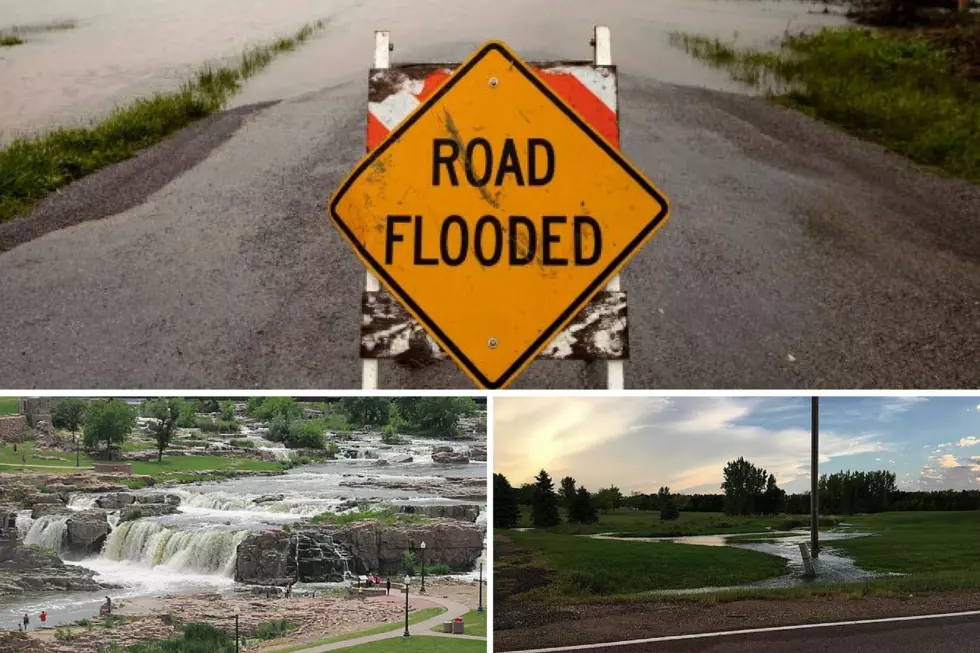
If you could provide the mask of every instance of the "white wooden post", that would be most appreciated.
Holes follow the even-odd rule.
[[[592,43],[594,50],[594,65],[600,65],[607,66],[612,65],[610,28],[606,26],[595,26]],[[607,388],[611,390],[624,390],[624,368],[622,360],[609,360],[607,364]],[[621,290],[620,277],[618,274],[607,284],[606,291],[617,291]]]
[[[378,69],[389,68],[390,64],[389,54],[391,49],[390,34],[388,30],[380,30],[375,32],[374,68]],[[379,359],[373,358],[371,359],[362,359],[362,389],[369,390],[374,390],[378,389]],[[366,291],[375,292],[380,290],[380,284],[376,276],[367,270],[366,275]]]

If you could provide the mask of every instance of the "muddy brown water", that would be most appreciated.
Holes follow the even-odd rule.
[[[246,47],[291,33],[307,22],[326,17],[331,22],[325,31],[295,52],[280,56],[269,68],[251,81],[233,103],[238,105],[301,95],[365,74],[373,55],[373,30],[390,28],[395,48],[392,61],[458,61],[486,39],[504,40],[531,59],[589,59],[591,27],[597,23],[611,26],[614,62],[624,71],[662,81],[749,93],[749,88],[731,81],[725,72],[710,69],[668,43],[670,31],[694,32],[754,46],[770,47],[785,33],[844,23],[839,9],[811,2],[748,0],[617,0],[601,3],[592,0],[463,2],[456,0],[277,0],[200,0],[189,4],[163,0],[51,0],[30,3],[19,0],[0,0],[0,31],[15,25],[32,26],[59,21],[76,21],[75,29],[29,32],[25,45],[0,49],[0,143],[22,133],[83,122],[146,94],[173,89],[204,63],[231,61]]]

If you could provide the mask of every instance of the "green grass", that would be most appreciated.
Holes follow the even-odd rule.
[[[0,416],[4,416],[8,415],[17,414],[18,410],[18,403],[19,397],[0,397]]]
[[[785,37],[778,53],[743,49],[697,35],[672,33],[671,43],[715,67],[726,69],[735,79],[765,88],[775,101],[831,123],[855,135],[881,144],[920,164],[977,182],[980,176],[980,83],[965,74],[958,74],[949,53],[920,35],[835,27],[807,35]],[[980,39],[980,26],[963,28],[964,39]]]
[[[318,646],[359,638],[365,636],[389,632],[404,627],[404,619],[399,621],[381,625],[366,630],[328,637],[317,641],[284,649],[277,649],[271,653],[291,653]],[[423,608],[409,613],[409,622],[410,626],[435,617],[445,612],[445,608]]]
[[[507,532],[506,536],[520,549],[531,553],[531,566],[549,570],[549,586],[534,588],[525,594],[526,598],[585,597],[713,586],[721,587],[749,583],[780,575],[785,572],[786,560],[754,551],[723,547],[712,547],[664,542],[635,542],[615,540],[598,540],[574,536],[526,532]]]
[[[0,222],[27,214],[36,202],[58,188],[104,167],[124,160],[182,128],[221,109],[244,81],[266,67],[277,54],[291,50],[326,26],[326,21],[320,20],[303,27],[292,36],[246,50],[237,65],[232,67],[205,67],[176,91],[141,99],[117,110],[91,126],[58,129],[37,138],[16,139],[0,152]]]
[[[488,648],[488,642],[477,640],[416,636],[408,638],[397,637],[360,645],[344,650],[359,653],[453,653],[486,652]]]
[[[487,614],[486,610],[481,614],[474,609],[462,616],[464,624],[464,634],[485,637],[487,636]],[[439,625],[430,629],[435,632],[443,632],[443,626]]]
[[[25,42],[22,38],[14,35],[0,35],[0,47],[10,47],[22,44]]]
[[[427,518],[423,515],[398,513],[392,508],[387,508],[377,511],[368,511],[339,514],[325,512],[313,517],[310,522],[341,525],[368,520],[377,520],[381,525],[390,526],[397,524],[419,524],[427,522]]]
[[[6,444],[0,448],[0,463],[17,465],[17,467],[0,466],[0,471],[9,473],[19,471],[22,464],[22,456],[26,457],[26,472],[48,472],[57,470],[31,469],[31,465],[68,467],[75,468],[75,452],[66,452],[42,450],[37,450],[35,441],[18,442],[18,452],[14,453],[12,444]],[[37,460],[31,457],[35,454],[47,456],[56,456],[66,459],[62,461]],[[91,459],[82,451],[79,456],[81,467],[91,467]]]
[[[759,543],[770,542],[780,538],[791,537],[795,534],[787,533],[773,533],[775,534],[763,535],[734,535],[726,538],[725,541],[731,543]]]
[[[605,514],[600,513],[598,524],[567,524],[565,511],[561,510],[562,523],[548,531],[563,534],[586,534],[613,533],[629,537],[670,537],[715,534],[755,533],[770,530],[786,530],[809,527],[809,516],[796,515],[769,517],[746,517],[730,516],[718,513],[682,512],[677,520],[659,521],[659,511],[616,510]],[[521,506],[521,527],[531,527],[531,506]],[[831,517],[821,517],[821,527],[835,526],[839,520]]]

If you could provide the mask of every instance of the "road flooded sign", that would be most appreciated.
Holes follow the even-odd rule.
[[[412,79],[413,94],[390,92],[389,113],[395,116],[410,96],[416,104],[403,120],[369,115],[369,146],[373,120],[390,130],[344,180],[329,203],[329,216],[366,265],[479,387],[505,388],[594,297],[668,218],[668,199],[618,152],[616,113],[611,113],[612,129],[603,128],[601,111],[589,119],[588,101],[573,107],[540,72],[500,42],[488,42],[454,71],[446,71],[438,85]],[[595,75],[612,74],[611,67],[595,67]]]

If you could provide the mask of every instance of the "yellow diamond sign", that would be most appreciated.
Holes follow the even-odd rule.
[[[668,219],[668,199],[550,87],[537,72],[502,43],[490,42],[481,47],[356,166],[334,195],[328,208],[331,218],[365,264],[476,383],[485,388],[502,388],[511,382]]]

